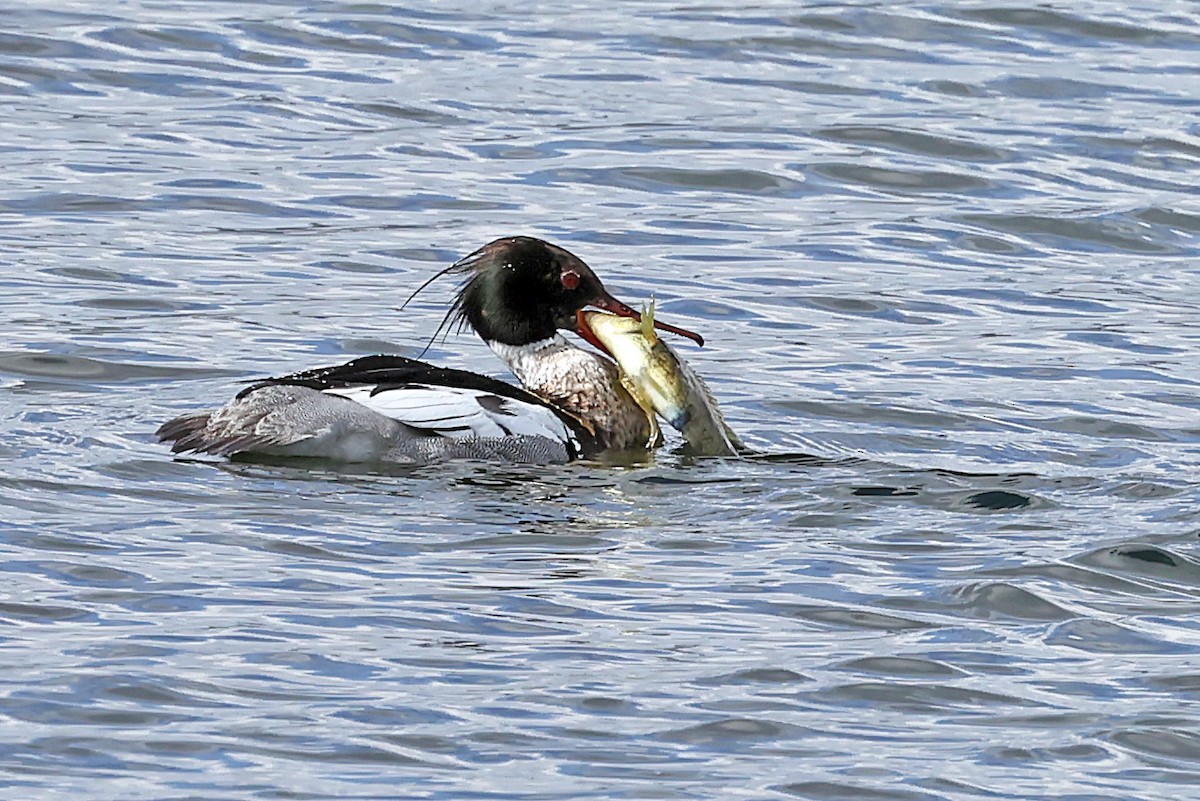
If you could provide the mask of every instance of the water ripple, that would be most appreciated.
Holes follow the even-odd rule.
[[[1,537],[2,771],[20,798],[771,798],[916,800],[1185,798],[1197,782],[1197,621],[1198,295],[1196,16],[1187,4],[817,6],[640,4],[421,10],[332,0],[311,5],[187,3],[113,11],[32,3],[8,10],[0,44],[0,92],[8,99],[0,237],[6,342],[0,355]],[[733,425],[760,454],[744,460],[693,460],[670,444],[648,463],[539,469],[465,464],[418,468],[173,459],[150,435],[170,415],[214,405],[256,377],[388,350],[495,374],[495,359],[470,335],[428,342],[451,296],[446,282],[399,309],[411,288],[477,245],[509,232],[542,235],[579,252],[621,298],[657,298],[662,316],[705,332],[708,347],[681,351],[709,381]]]

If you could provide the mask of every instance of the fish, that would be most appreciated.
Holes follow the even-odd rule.
[[[641,321],[587,308],[576,313],[579,330],[591,333],[595,340],[585,337],[615,360],[620,370],[622,384],[653,421],[656,414],[681,433],[691,453],[700,456],[739,456],[747,451],[737,434],[728,426],[713,394],[700,375],[654,331],[654,300],[642,310]]]

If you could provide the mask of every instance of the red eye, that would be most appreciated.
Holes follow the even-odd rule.
[[[578,288],[581,280],[580,276],[577,272],[570,270],[562,272],[561,277],[561,282],[563,287],[568,291],[572,291]]]

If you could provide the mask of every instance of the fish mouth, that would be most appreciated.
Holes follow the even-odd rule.
[[[589,307],[601,310],[619,316],[633,319],[640,322],[642,318],[641,314],[626,304],[609,295],[603,295],[595,299],[584,308],[576,311],[576,330],[583,339],[610,356],[614,355],[603,344],[588,325],[584,311]],[[654,328],[688,338],[702,347],[704,343],[703,336],[684,328],[661,322],[655,317],[653,324]]]
[[[580,309],[576,311],[576,331],[584,340],[611,358],[615,361],[616,357],[600,339],[594,332],[587,320],[587,316],[586,309]]]

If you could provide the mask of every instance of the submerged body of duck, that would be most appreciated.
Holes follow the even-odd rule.
[[[370,356],[339,365],[263,380],[244,389],[219,410],[180,415],[157,429],[159,440],[172,442],[172,451],[221,455],[252,454],[322,458],[355,462],[379,460],[417,462],[462,458],[541,463],[560,462],[653,445],[656,429],[653,418],[622,384],[618,367],[602,355],[576,347],[558,332],[579,329],[579,312],[588,306],[639,321],[641,315],[611,295],[584,261],[560,247],[528,236],[496,239],[442,272],[466,277],[443,324],[456,322],[475,330],[518,378],[521,387],[466,371],[444,368],[399,356]],[[703,341],[693,332],[656,322],[655,327]]]

